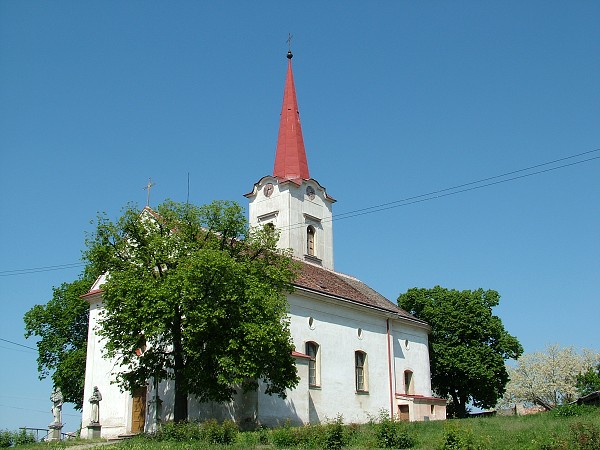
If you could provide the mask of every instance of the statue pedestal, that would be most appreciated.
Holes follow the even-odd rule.
[[[88,435],[88,439],[96,439],[101,437],[101,427],[100,423],[95,423],[91,422],[87,427]]]
[[[61,431],[63,427],[63,423],[53,423],[48,426],[50,427],[49,428],[48,441],[60,441],[61,439]]]

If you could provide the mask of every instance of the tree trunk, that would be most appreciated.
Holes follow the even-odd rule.
[[[457,392],[453,391],[451,394],[453,402],[454,408],[454,413],[457,418],[463,418],[467,417],[466,408],[466,398],[459,396]]]
[[[457,411],[458,413],[458,417],[461,418],[466,418],[467,416],[467,408],[466,410],[467,404],[467,398],[463,396],[459,396],[459,407]]]
[[[183,351],[181,333],[181,317],[179,312],[179,308],[177,308],[175,314],[172,333],[173,337],[174,367],[174,381],[175,385],[174,406],[174,420],[176,423],[186,421],[188,418],[188,398],[184,372],[185,366],[183,355]]]

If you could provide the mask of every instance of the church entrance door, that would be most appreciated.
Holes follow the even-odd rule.
[[[132,392],[132,410],[131,433],[135,434],[140,433],[144,431],[145,420],[146,402],[146,387],[142,388],[138,388]]]

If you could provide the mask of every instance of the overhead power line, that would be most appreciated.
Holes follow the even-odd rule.
[[[553,171],[595,160],[600,159],[600,155],[589,158],[536,171],[510,177],[511,175],[555,163],[556,161],[537,165],[528,168],[510,172],[500,175],[483,179],[428,193],[402,199],[374,206],[339,214],[333,216],[332,220],[339,220],[371,213],[393,208],[436,199],[504,183]],[[568,158],[564,158],[558,161],[561,161]],[[600,151],[599,149],[593,151]]]
[[[9,405],[0,404],[0,407],[15,409],[41,413],[48,414],[48,411],[45,411],[36,409],[26,408]]]
[[[28,353],[36,353],[35,351],[27,349],[22,349],[0,345],[0,349],[3,349],[15,352]]]
[[[20,407],[9,405],[0,404],[0,407],[22,410],[41,413],[48,414],[48,410],[44,411],[44,410],[33,409],[29,408]],[[63,411],[62,415],[65,416],[80,417],[80,415],[76,414],[64,413]]]
[[[0,338],[0,341],[6,342],[17,346],[26,348],[37,352],[37,348],[32,347],[22,344],[12,341],[6,339]]]
[[[576,154],[497,175],[430,192],[372,206],[333,215],[331,219],[323,220],[324,221],[342,220],[424,202],[471,191],[541,174],[600,159],[600,155],[594,156],[563,164],[555,164],[600,152],[600,148],[592,150]],[[67,264],[31,268],[0,271],[0,277],[20,275],[82,267],[86,264],[80,262]],[[303,227],[305,223],[296,223],[281,228],[291,229]]]
[[[442,189],[430,192],[372,206],[333,215],[331,219],[326,219],[322,222],[346,219],[374,213],[390,209],[401,207],[454,195],[487,187],[508,182],[541,174],[600,159],[600,155],[587,158],[563,164],[555,165],[559,163],[595,153],[600,152],[600,148],[592,150],[516,170]],[[282,228],[292,229],[304,227],[304,223],[296,223]],[[544,167],[544,169],[534,170]]]
[[[57,265],[32,268],[18,269],[10,270],[6,270],[0,271],[0,277],[5,276],[9,276],[29,274],[43,272],[67,269],[81,267],[85,266],[80,262],[78,263],[73,263]]]

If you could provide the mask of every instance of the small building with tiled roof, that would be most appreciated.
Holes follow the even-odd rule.
[[[267,395],[261,383],[256,391],[238,395],[230,404],[200,403],[190,397],[188,404],[189,420],[232,419],[242,426],[321,423],[341,415],[345,422],[362,423],[384,411],[403,420],[445,420],[446,400],[434,397],[431,388],[428,342],[429,325],[408,313],[356,278],[334,271],[333,222],[332,208],[335,200],[320,183],[310,177],[302,131],[292,69],[292,55],[289,51],[287,71],[273,173],[259,179],[245,196],[249,201],[249,221],[251,227],[273,226],[280,234],[278,247],[292,250],[293,257],[301,262],[301,268],[292,293],[288,294],[290,329],[295,349],[292,353],[301,382],[283,398]],[[112,372],[111,362],[101,358],[101,343],[94,331],[101,304],[101,283],[100,278],[85,297],[90,304],[90,326],[85,387],[85,399],[89,398],[95,385],[104,395],[102,423],[97,431],[104,437],[155,429],[158,423],[172,418],[173,391],[164,382],[159,386],[149,386],[144,392],[122,393],[104,374]],[[84,401],[83,424],[90,422],[91,407]]]

